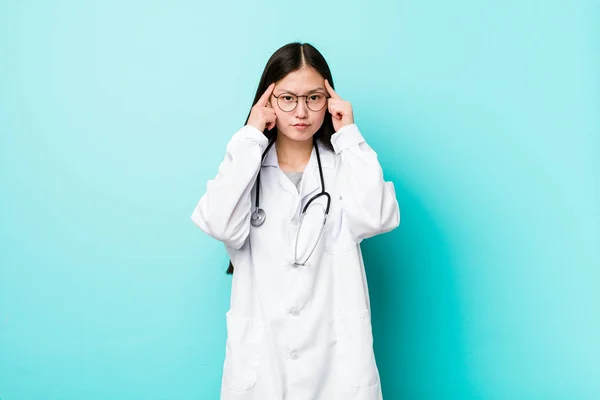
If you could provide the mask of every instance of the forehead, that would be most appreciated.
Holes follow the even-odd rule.
[[[324,88],[324,79],[316,70],[311,67],[303,67],[302,69],[291,72],[275,84],[275,89],[279,89],[286,90],[298,93],[319,88]]]

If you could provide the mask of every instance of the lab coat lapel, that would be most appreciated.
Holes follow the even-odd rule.
[[[321,187],[321,182],[319,170],[319,164],[317,158],[315,147],[313,147],[312,153],[303,175],[300,191],[300,199],[303,205],[313,196],[323,190]],[[334,168],[335,164],[333,153],[318,141],[317,141],[323,174],[325,180],[326,172],[329,169]]]
[[[281,186],[284,190],[292,194],[297,195],[298,191],[294,185],[284,172],[284,171],[279,168],[278,158],[275,144],[269,150],[263,162],[262,168],[269,167],[275,167],[274,173],[277,184]]]
[[[263,163],[263,168],[268,167],[275,167],[278,169],[275,173],[276,179],[279,185],[285,190],[296,196],[295,208],[295,216],[301,212],[300,205],[304,206],[312,196],[321,191],[321,187],[318,164],[315,147],[313,147],[309,161],[304,171],[300,185],[299,195],[294,185],[291,181],[279,167],[275,144],[269,150]],[[326,169],[334,168],[334,160],[331,152],[318,142],[320,153],[319,152],[324,175]]]
[[[320,190],[320,181],[315,149],[313,147],[310,159],[305,168],[301,182],[300,191],[300,204],[304,205],[307,202],[311,195],[316,194],[317,191]]]

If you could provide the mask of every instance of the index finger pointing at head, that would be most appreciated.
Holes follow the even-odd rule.
[[[259,99],[256,104],[260,106],[266,106],[267,102],[269,99],[274,87],[275,83],[273,82],[268,86],[266,90],[263,94]]]
[[[332,98],[338,99],[342,99],[341,98],[335,91],[331,86],[328,80],[326,78],[325,81],[326,88]]]

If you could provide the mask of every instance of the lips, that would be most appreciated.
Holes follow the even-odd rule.
[[[300,127],[305,126],[309,126],[306,124],[296,124],[292,126],[298,126]]]

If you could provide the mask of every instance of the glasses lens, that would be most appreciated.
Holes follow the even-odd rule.
[[[308,108],[312,110],[313,111],[319,111],[325,107],[326,101],[326,97],[324,94],[320,93],[312,93],[314,94],[310,94],[307,98],[307,102]]]
[[[284,111],[292,111],[296,106],[297,102],[297,98],[294,94],[282,93],[278,98],[278,104],[280,108]]]

